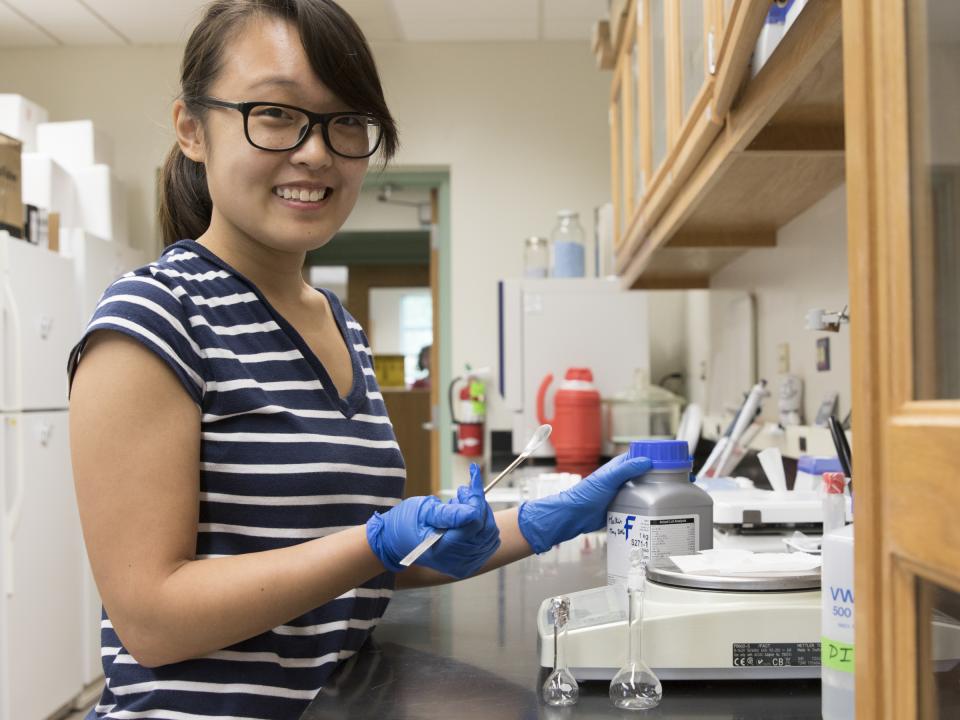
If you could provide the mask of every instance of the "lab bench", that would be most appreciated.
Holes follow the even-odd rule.
[[[616,709],[607,698],[608,682],[581,682],[579,704],[570,708],[545,707],[538,694],[549,670],[541,670],[538,660],[536,613],[543,598],[605,584],[605,569],[603,548],[585,546],[575,562],[561,562],[558,551],[527,559],[476,578],[449,585],[397,592],[378,628],[361,651],[341,666],[300,718],[306,720],[381,718],[388,720],[462,720],[612,718],[796,719],[820,719],[820,680],[663,682],[663,702],[655,710],[633,713]]]

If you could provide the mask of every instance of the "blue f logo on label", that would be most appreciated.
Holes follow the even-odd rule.
[[[628,515],[625,519],[624,525],[625,531],[625,539],[629,541],[630,534],[630,530],[634,527],[634,522],[636,519],[636,515]]]

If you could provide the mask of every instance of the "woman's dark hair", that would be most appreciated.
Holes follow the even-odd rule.
[[[203,119],[205,108],[197,101],[208,93],[222,66],[224,49],[250,19],[257,17],[274,17],[289,21],[296,25],[309,62],[318,78],[342,101],[353,110],[370,113],[378,118],[383,129],[383,137],[380,151],[384,164],[392,158],[398,148],[398,134],[395,122],[386,105],[377,69],[364,35],[354,20],[332,0],[215,0],[206,7],[202,17],[187,42],[181,68],[181,95],[188,111],[196,117]],[[209,226],[212,209],[204,164],[191,161],[176,143],[167,156],[161,171],[159,209],[159,218],[164,244],[168,245],[182,239],[199,237]]]

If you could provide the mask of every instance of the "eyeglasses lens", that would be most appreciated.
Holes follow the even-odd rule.
[[[267,105],[257,105],[250,110],[247,121],[247,130],[251,141],[257,146],[272,150],[286,150],[294,147],[301,141],[309,124],[309,118],[302,112],[289,108]],[[327,127],[328,142],[334,152],[349,157],[367,157],[376,148],[380,138],[381,128],[376,120],[364,114],[345,114],[331,118]]]

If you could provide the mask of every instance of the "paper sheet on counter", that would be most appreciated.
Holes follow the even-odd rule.
[[[685,574],[738,575],[791,575],[800,572],[806,572],[821,567],[822,562],[820,557],[801,553],[755,553],[746,550],[728,549],[715,549],[704,551],[695,555],[671,556],[670,558]]]

